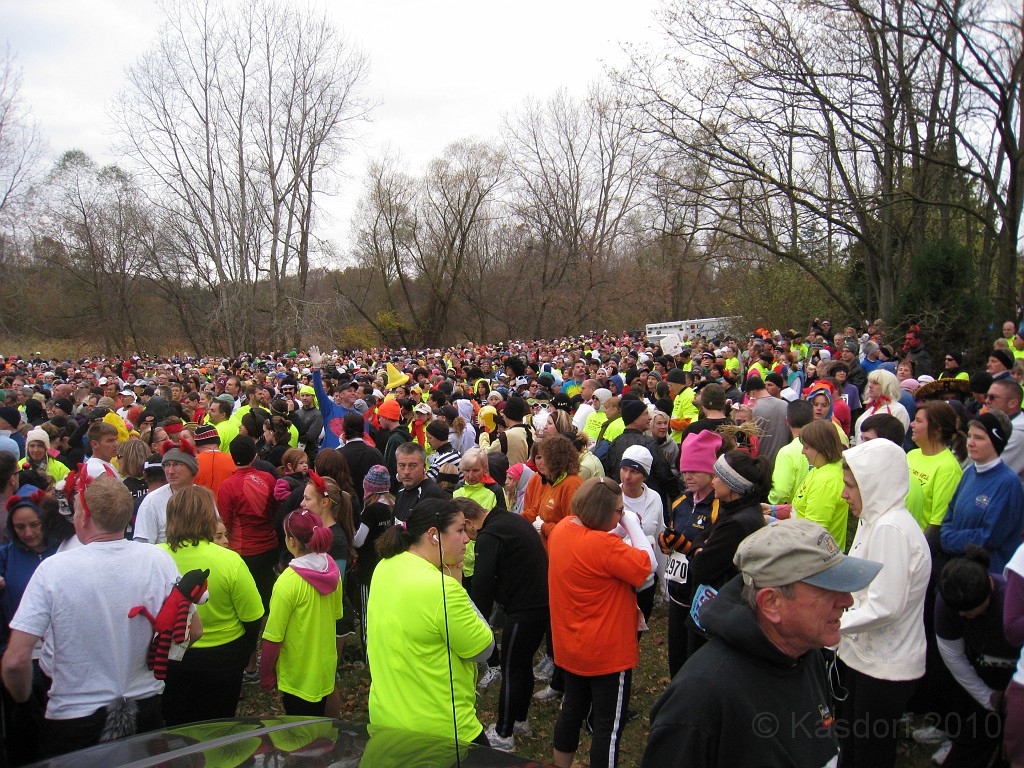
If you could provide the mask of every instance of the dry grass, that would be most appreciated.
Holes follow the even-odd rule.
[[[648,714],[652,705],[668,684],[666,608],[658,605],[653,614],[649,631],[642,640],[639,666],[634,674],[631,708],[641,716],[626,726],[621,747],[620,767],[627,768],[639,765],[649,728]],[[530,738],[517,737],[516,753],[531,760],[550,763],[553,726],[558,714],[559,701],[543,703],[533,702],[529,713],[533,734]],[[347,720],[368,722],[367,706],[369,683],[369,670],[347,661],[342,668],[342,681],[339,687],[342,698],[342,717]],[[283,713],[278,694],[263,692],[257,685],[246,685],[239,708],[239,715],[266,715]],[[902,768],[923,768],[931,765],[929,758],[935,747],[919,747],[909,740],[901,742],[897,767]],[[496,720],[499,684],[495,683],[478,696],[478,717],[485,727]],[[575,765],[588,765],[589,735],[584,728]]]

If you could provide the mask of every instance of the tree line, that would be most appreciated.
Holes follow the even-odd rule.
[[[739,315],[755,326],[800,327],[815,314],[855,323],[881,316],[891,326],[919,322],[936,342],[969,347],[993,320],[1017,317],[1021,282],[1017,247],[1024,199],[1021,140],[1022,11],[989,0],[905,2],[838,0],[675,0],[662,7],[662,44],[639,50],[582,97],[560,91],[548,99],[512,106],[499,137],[456,140],[422,169],[412,170],[388,153],[367,168],[347,243],[331,242],[322,228],[319,203],[337,184],[344,152],[373,114],[365,80],[369,60],[323,15],[259,0],[219,3],[179,0],[166,5],[167,18],[156,44],[127,71],[124,94],[111,109],[128,167],[100,167],[78,150],[68,150],[49,169],[39,169],[38,135],[24,116],[11,54],[0,71],[0,293],[4,335],[77,339],[106,350],[174,348],[231,353],[309,344],[414,346],[558,335],[709,315]]]

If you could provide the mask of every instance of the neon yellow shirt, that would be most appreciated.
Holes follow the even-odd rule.
[[[263,605],[252,575],[240,556],[231,550],[204,540],[197,545],[185,544],[173,552],[167,542],[158,545],[170,554],[182,574],[197,569],[209,569],[208,589],[210,597],[208,601],[198,606],[197,610],[203,626],[203,633],[199,640],[192,644],[195,648],[205,648],[223,645],[239,638],[244,632],[243,622],[257,621],[264,615]]]
[[[343,616],[341,578],[336,590],[328,595],[322,595],[290,566],[277,579],[271,596],[268,619],[263,635],[264,640],[282,643],[276,667],[278,689],[308,701],[318,701],[334,691],[337,662],[337,648],[335,636],[335,622]]]
[[[671,419],[690,419],[691,423],[699,418],[699,412],[697,406],[694,404],[695,394],[692,388],[688,387],[684,387],[674,399]],[[682,440],[683,430],[677,430],[673,429],[669,435],[676,443],[681,445]]]
[[[916,480],[920,486],[924,497],[923,518],[916,518],[923,529],[929,525],[941,525],[947,511],[949,504],[962,476],[962,470],[954,454],[948,448],[935,455],[927,456],[919,449],[911,450],[907,456],[912,481]]]
[[[598,411],[588,416],[583,431],[591,441],[596,441],[600,432],[601,427],[607,419],[607,415],[602,411]]]
[[[809,462],[802,452],[803,447],[798,436],[789,443],[779,450],[776,456],[772,479],[772,486],[768,499],[770,504],[784,504],[791,503],[797,490],[809,471]]]
[[[369,717],[372,725],[394,727],[447,737],[452,736],[452,692],[453,688],[459,741],[470,742],[484,729],[476,715],[476,665],[471,659],[486,650],[494,638],[490,628],[473,606],[465,590],[457,580],[441,573],[429,562],[409,551],[379,561],[374,572],[367,607],[367,651],[370,667]],[[449,644],[452,677],[449,678]]]
[[[842,462],[834,462],[810,470],[799,487],[792,503],[794,515],[818,523],[827,529],[841,549],[845,551],[849,508],[847,502],[842,499],[843,483]]]

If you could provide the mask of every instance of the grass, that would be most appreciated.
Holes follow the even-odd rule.
[[[627,768],[639,765],[649,729],[648,715],[651,707],[669,683],[667,664],[667,609],[660,605],[655,607],[650,626],[641,643],[639,665],[634,674],[631,706],[641,717],[626,726],[621,747],[620,767]],[[516,737],[516,755],[547,764],[552,759],[551,744],[554,725],[560,705],[557,701],[531,704],[530,717],[533,733],[531,737]],[[368,723],[369,670],[349,662],[344,662],[339,688],[342,702],[342,719]],[[265,692],[255,685],[246,685],[239,707],[239,715],[263,716],[283,713],[278,694]],[[936,747],[919,747],[908,738],[900,742],[897,768],[923,768],[931,765],[930,756]],[[477,716],[485,727],[496,721],[499,685],[495,683],[479,694]],[[590,743],[589,735],[584,728],[574,766],[587,766]]]

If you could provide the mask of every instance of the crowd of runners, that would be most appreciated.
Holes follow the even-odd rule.
[[[919,327],[894,340],[881,323],[838,329],[817,318],[805,329],[690,339],[672,356],[637,332],[441,349],[304,350],[220,357],[138,355],[58,361],[38,352],[0,359],[0,612],[3,634],[3,722],[6,759],[11,766],[144,730],[234,715],[245,683],[280,691],[286,714],[339,715],[338,666],[345,657],[368,661],[370,722],[515,751],[517,737],[531,734],[530,702],[561,699],[552,745],[555,765],[571,765],[584,727],[591,731],[590,765],[616,766],[640,646],[655,604],[664,604],[669,620],[664,666],[672,681],[652,712],[644,765],[758,765],[768,750],[781,750],[771,764],[894,766],[900,733],[937,746],[933,761],[950,766],[1024,765],[1024,393],[1024,328],[1008,321],[978,370],[965,369],[961,350],[933,352]],[[476,690],[499,685],[497,722],[485,726],[477,717]]]

